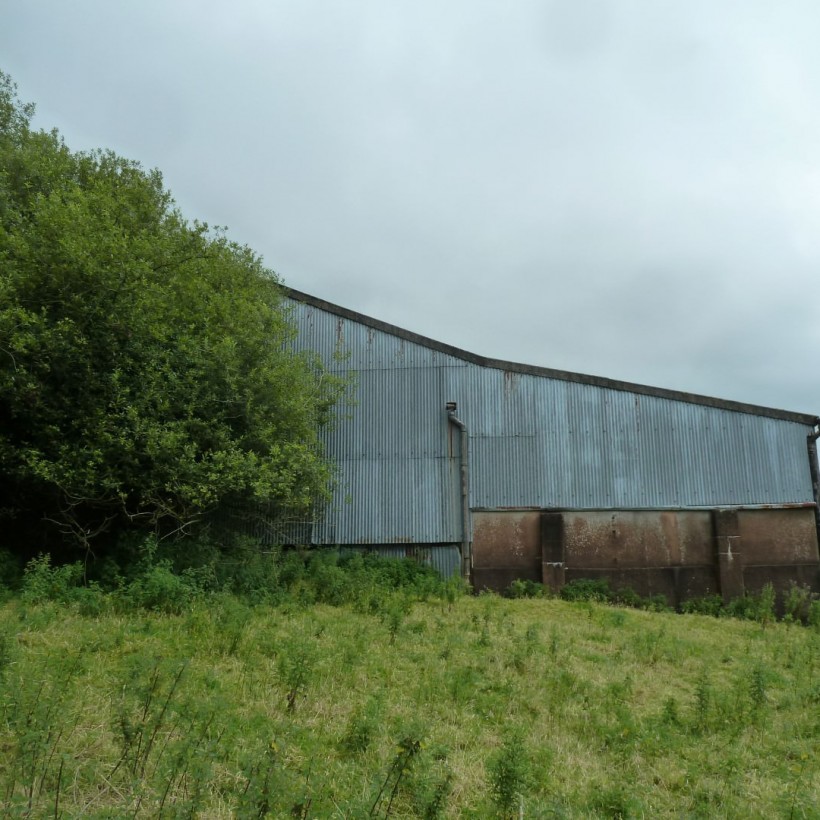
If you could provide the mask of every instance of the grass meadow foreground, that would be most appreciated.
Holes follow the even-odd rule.
[[[180,615],[106,608],[92,615],[73,605],[12,598],[0,608],[0,807],[4,816],[59,817],[686,817],[820,818],[820,632],[794,624],[761,624],[703,616],[643,612],[586,602],[482,596],[418,600],[396,593],[356,605],[288,604],[252,607],[230,595],[215,595],[192,601]]]

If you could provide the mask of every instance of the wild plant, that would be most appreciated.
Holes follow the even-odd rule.
[[[169,560],[163,559],[154,564],[145,563],[133,580],[119,592],[119,604],[124,609],[142,609],[167,614],[179,614],[190,608],[193,602],[203,591],[203,577],[195,570],[185,570],[180,576],[174,572]]]
[[[557,660],[559,648],[558,628],[553,624],[550,634],[549,653],[553,662]]]
[[[547,596],[547,591],[543,584],[527,579],[514,579],[503,593],[504,597],[515,599],[530,598],[541,598]]]
[[[813,817],[817,806],[816,801],[816,793],[805,801],[801,799],[801,791],[804,785],[804,779],[810,763],[811,756],[804,752],[799,756],[799,764],[792,767],[794,775],[792,786],[786,798],[788,805],[788,812],[783,815],[790,820],[795,820],[795,818]]]
[[[521,735],[511,734],[505,740],[500,748],[491,756],[486,765],[491,799],[502,817],[510,817],[518,810],[530,783],[532,765]]]
[[[449,798],[452,791],[452,772],[446,771],[443,776],[433,782],[422,808],[421,816],[426,820],[437,820],[444,816]]]
[[[420,750],[403,781],[403,789],[406,789],[409,803],[414,815],[427,820],[438,820],[445,815],[453,787],[453,773],[448,763],[448,749],[440,745],[434,745]]]
[[[612,590],[607,580],[603,579],[588,579],[585,578],[573,580],[564,585],[561,589],[560,595],[562,599],[569,601],[582,601],[605,602],[610,601],[613,595]]]
[[[539,641],[538,628],[533,624],[528,627],[523,635],[514,635],[512,642],[511,664],[519,673],[524,674],[527,670],[527,662],[536,652],[539,646]]]
[[[648,630],[637,633],[634,637],[632,641],[636,657],[640,660],[652,666],[656,664],[662,656],[662,643],[665,636],[665,628],[662,627],[657,630]]]
[[[662,722],[668,726],[676,726],[680,725],[680,719],[677,701],[673,696],[669,696],[664,702],[661,715]]]
[[[240,792],[237,803],[237,816],[245,818],[266,818],[275,815],[275,810],[282,805],[282,800],[291,792],[291,782],[282,760],[282,754],[279,744],[276,740],[271,740],[261,753],[246,758],[241,765],[242,775],[245,783]]]
[[[395,644],[397,636],[411,608],[410,600],[404,595],[400,593],[393,593],[389,598],[384,612],[383,619],[387,624],[389,636],[389,641],[391,645]]]
[[[49,601],[60,602],[68,602],[74,590],[83,584],[84,576],[84,565],[80,562],[58,566],[51,566],[51,555],[45,554],[37,557],[28,562],[24,571],[21,598],[26,604],[35,604]]]
[[[713,691],[710,679],[706,670],[704,669],[697,681],[695,687],[695,701],[694,705],[695,717],[695,727],[700,730],[704,730],[707,726],[711,713],[713,697]]]
[[[63,757],[56,752],[73,730],[58,719],[70,694],[71,685],[81,666],[84,650],[80,649],[56,664],[51,664],[49,670],[42,669],[17,681],[4,692],[3,705],[7,724],[12,733],[12,747],[5,752],[12,763],[9,767],[9,778],[6,784],[5,804],[7,808],[13,806],[31,817],[35,804],[45,794],[55,794],[55,805],[59,805],[60,794],[63,780]],[[54,771],[56,759],[60,761],[56,777]]]
[[[220,710],[214,705],[209,705],[202,714],[195,711],[183,720],[178,719],[166,737],[162,748],[157,752],[149,778],[160,786],[162,792],[158,805],[157,816],[161,817],[166,804],[174,806],[176,816],[196,817],[207,794],[209,784],[212,778],[214,764],[225,759],[221,744],[225,729],[217,726],[217,716]]]
[[[808,623],[813,595],[811,588],[806,585],[800,585],[792,582],[784,598],[784,620],[790,622]]]
[[[365,705],[353,713],[348,724],[346,731],[341,741],[341,748],[346,752],[354,755],[363,753],[369,748],[379,729],[381,722],[382,703],[380,699],[370,698]]]
[[[775,621],[775,608],[776,596],[774,588],[771,583],[766,583],[762,589],[758,598],[757,605],[756,619],[764,630],[770,624]]]
[[[294,712],[298,701],[305,693],[313,676],[316,658],[315,648],[308,643],[303,637],[298,637],[285,642],[279,649],[277,655],[277,669],[281,680],[286,690],[287,711]]]
[[[641,803],[631,791],[627,783],[607,784],[594,788],[593,793],[589,801],[589,808],[594,816],[600,816],[612,818],[622,818],[641,817],[645,816]]]
[[[767,704],[767,679],[766,671],[762,665],[758,664],[752,668],[748,683],[748,690],[753,712],[757,713]]]
[[[454,574],[441,585],[441,591],[443,600],[447,605],[448,611],[452,611],[453,607],[460,598],[466,593],[465,582],[459,574]]]
[[[109,777],[110,779],[121,767],[133,777],[144,778],[150,762],[155,769],[164,753],[171,735],[173,722],[178,718],[178,708],[175,702],[182,679],[188,667],[188,661],[183,661],[173,665],[156,658],[148,666],[147,676],[140,664],[141,659],[137,659],[129,680],[123,687],[117,716],[116,733],[121,748],[119,757]],[[156,755],[152,761],[152,751]]]
[[[681,602],[679,609],[681,613],[698,614],[707,615],[717,617],[722,614],[724,606],[721,596],[717,595],[705,595],[707,596],[691,598]]]
[[[820,631],[820,599],[812,601],[809,607],[808,619],[807,620],[808,625],[818,631]]]
[[[223,653],[230,656],[237,654],[244,635],[253,617],[253,611],[240,600],[232,596],[223,596],[218,602],[216,618],[217,627]]]
[[[389,817],[394,802],[401,784],[413,765],[422,748],[423,734],[417,727],[412,727],[403,733],[398,742],[396,752],[369,811],[368,817]]]

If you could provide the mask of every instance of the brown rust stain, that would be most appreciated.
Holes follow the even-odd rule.
[[[709,513],[702,511],[589,511],[565,513],[566,534],[565,547],[568,565],[579,568],[628,568],[678,566],[711,562],[711,533]]]
[[[474,512],[473,517],[473,556],[474,566],[481,568],[499,568],[536,567],[540,570],[540,514],[536,511],[529,512]]]
[[[810,563],[819,561],[814,512],[811,508],[776,509],[738,510],[738,534],[740,538],[740,547],[746,564],[775,565],[798,563]]]

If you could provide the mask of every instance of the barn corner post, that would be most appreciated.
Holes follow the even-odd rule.
[[[818,465],[817,442],[820,437],[820,417],[816,417],[813,424],[814,429],[807,437],[807,445],[812,486],[812,491],[815,508],[815,524],[818,540],[820,546],[820,469]]]
[[[458,428],[460,433],[459,440],[461,507],[461,575],[467,581],[471,581],[472,571],[471,531],[469,492],[469,437],[466,424],[456,414],[458,404],[454,401],[449,401],[445,404],[448,422]]]

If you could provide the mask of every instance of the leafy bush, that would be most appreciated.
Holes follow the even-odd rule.
[[[612,600],[612,591],[607,580],[603,579],[593,579],[584,578],[571,581],[563,586],[560,593],[561,598],[568,601],[588,601],[607,602]]]
[[[45,554],[33,559],[28,562],[24,571],[22,591],[22,599],[27,603],[34,604],[48,601],[68,603],[76,589],[82,585],[84,576],[84,570],[83,563],[79,562],[52,567],[50,555]]]
[[[188,570],[179,575],[174,573],[169,562],[163,560],[154,565],[150,565],[119,593],[119,602],[127,608],[139,608],[167,614],[179,614],[189,608],[192,603],[203,591],[202,578],[197,576],[196,571]]]
[[[810,605],[807,624],[820,632],[820,599],[816,600],[813,600]]]
[[[812,603],[815,597],[810,588],[806,585],[799,585],[792,582],[784,598],[783,604],[784,614],[784,620],[808,623],[810,615]]]
[[[733,599],[724,606],[723,613],[728,616],[746,620],[757,621],[764,626],[775,619],[775,592],[771,583],[767,583],[759,593],[749,593]]]
[[[538,598],[547,596],[547,591],[543,584],[527,579],[514,579],[504,593],[504,596],[512,599],[523,598]]]
[[[681,603],[679,608],[682,613],[707,615],[716,617],[722,614],[724,607],[722,598],[718,595],[706,595],[708,596],[697,597],[685,600]]]

